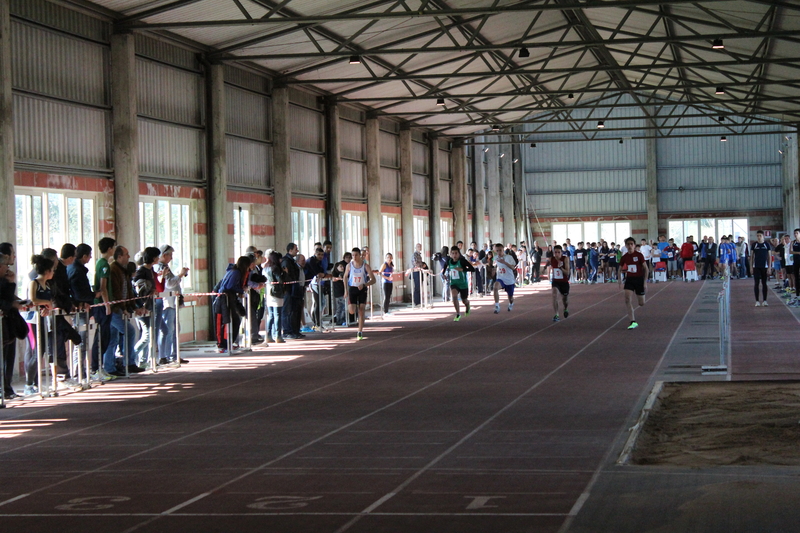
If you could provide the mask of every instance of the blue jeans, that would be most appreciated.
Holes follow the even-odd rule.
[[[116,371],[116,350],[121,341],[120,336],[125,334],[125,345],[123,348],[123,359],[126,365],[135,364],[135,358],[134,347],[136,335],[136,329],[131,323],[123,319],[122,313],[112,312],[110,322],[110,338],[108,346],[103,355],[103,368],[108,373]]]
[[[138,318],[142,333],[139,340],[134,347],[137,358],[137,363],[141,366],[150,361],[150,325],[152,317],[150,316]]]
[[[282,337],[282,307],[268,307],[268,315],[266,329],[267,336],[275,340]]]
[[[159,333],[158,338],[158,346],[159,358],[165,358],[173,360],[177,357],[176,344],[176,308],[172,307],[163,307],[159,317],[159,321],[157,325]]]

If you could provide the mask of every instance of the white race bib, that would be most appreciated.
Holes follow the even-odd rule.
[[[563,280],[563,271],[559,268],[554,268],[553,271],[553,279],[558,280]]]
[[[506,270],[504,266],[498,266],[497,270],[497,274],[502,276],[506,274]]]
[[[454,280],[460,279],[460,271],[453,269],[451,269],[450,272],[450,277],[453,281]]]
[[[362,284],[362,277],[360,276],[353,276],[353,282],[354,286],[357,286]]]
[[[629,264],[627,269],[628,273],[630,273],[634,274],[638,272],[638,266],[634,264]]]

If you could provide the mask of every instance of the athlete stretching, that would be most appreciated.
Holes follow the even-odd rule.
[[[349,301],[349,312],[352,316],[358,307],[358,325],[357,340],[363,340],[363,327],[365,315],[365,310],[368,293],[368,287],[375,283],[376,279],[372,274],[369,266],[363,258],[360,249],[356,247],[352,249],[352,259],[345,269],[344,275],[344,279],[347,280]]]
[[[570,270],[569,260],[564,257],[561,245],[556,245],[553,249],[553,256],[549,261],[547,266],[552,287],[552,300],[555,313],[553,319],[554,323],[559,321],[559,307],[558,296],[560,293],[563,303],[563,315],[565,319],[569,316],[568,305]]]
[[[627,251],[622,257],[621,262],[622,271],[625,273],[624,290],[625,303],[630,321],[628,329],[634,329],[638,327],[634,314],[633,299],[634,294],[637,296],[639,308],[645,304],[645,281],[648,275],[648,268],[647,263],[642,253],[635,250],[635,240],[631,237],[624,240]],[[620,286],[623,286],[622,278],[620,277]]]

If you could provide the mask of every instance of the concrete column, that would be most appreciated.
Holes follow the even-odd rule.
[[[132,33],[111,35],[111,73],[114,187],[116,231],[116,241],[130,250],[137,250],[139,246],[139,177],[138,173],[139,157],[138,151],[137,86],[134,37]]]
[[[412,164],[412,149],[411,132],[407,125],[402,125],[400,132],[399,140],[400,156],[400,172],[402,251],[403,252],[402,263],[396,262],[398,269],[408,269],[413,254],[415,244],[413,230],[413,193]],[[407,295],[411,295],[411,284],[407,283],[405,291]]]
[[[783,182],[784,206],[784,213],[783,217],[784,229],[791,234],[795,228],[800,227],[800,183],[798,180],[798,143],[798,131],[794,130],[783,137],[782,144],[784,146],[782,158]]]
[[[657,148],[656,139],[652,138],[645,139],[646,147],[646,194],[648,239],[657,239],[659,233],[658,222],[658,195],[657,172]]]
[[[484,145],[474,144],[473,163],[474,167],[473,178],[473,225],[474,239],[481,247],[484,243],[486,230],[484,205],[486,200],[486,192],[484,188],[485,177],[484,152]]]
[[[512,153],[513,161],[517,161],[513,165],[514,195],[514,205],[516,216],[516,224],[518,241],[525,241],[530,249],[530,245],[528,235],[528,220],[524,201],[526,192],[521,145],[517,143],[512,145]]]
[[[369,246],[373,256],[372,261],[379,263],[371,266],[375,268],[380,268],[384,255],[389,251],[382,248],[382,230],[380,164],[379,139],[379,123],[377,118],[368,118],[366,122],[366,161],[367,183],[367,199],[369,238]],[[379,294],[378,287],[373,287],[373,294]]]
[[[501,209],[500,193],[499,189],[500,185],[499,160],[499,145],[495,144],[488,145],[489,150],[486,154],[487,158],[487,208],[489,219],[489,237],[492,242],[501,242],[502,225],[500,221]]]
[[[327,212],[328,218],[328,235],[332,243],[334,257],[340,257],[344,252],[343,248],[342,205],[341,169],[340,150],[340,131],[339,108],[334,99],[326,99],[326,121],[327,143],[326,149],[327,159],[326,164],[327,168],[328,192]]]
[[[208,123],[209,165],[208,203],[209,235],[209,263],[212,269],[210,280],[211,286],[225,275],[229,258],[234,258],[233,241],[228,232],[229,225],[233,223],[232,211],[227,198],[227,174],[225,134],[226,126],[226,108],[223,64],[210,65],[208,77],[210,115]]]
[[[441,209],[441,185],[440,181],[439,168],[441,153],[439,149],[439,141],[436,135],[429,134],[428,138],[429,156],[430,207],[429,211],[430,245],[430,252],[433,254],[441,250],[443,245],[451,245],[447,236],[442,236],[440,231]],[[437,288],[441,288],[439,284]]]
[[[14,137],[12,83],[10,15],[9,8],[10,0],[0,0],[0,198],[5,207],[0,224],[0,242],[10,242],[16,246],[15,196],[14,179]],[[21,264],[25,264],[26,258],[22,258]]]
[[[451,152],[451,158],[450,165],[453,184],[451,193],[452,197],[455,241],[461,240],[469,245],[469,237],[467,227],[467,219],[468,209],[466,195],[467,182],[466,175],[466,164],[465,149],[462,142],[459,140],[454,143]]]
[[[286,252],[286,245],[292,241],[292,233],[291,208],[292,195],[289,132],[289,100],[288,87],[276,87],[272,94],[273,135],[273,176],[275,227],[275,237],[276,249],[282,253]]]
[[[503,217],[503,231],[505,243],[517,243],[514,207],[513,159],[511,144],[502,144],[501,149],[504,156],[501,161],[502,166],[500,179],[502,187],[501,197]],[[509,137],[503,137],[504,142],[509,142]]]

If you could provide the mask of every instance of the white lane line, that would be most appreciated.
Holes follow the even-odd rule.
[[[414,517],[422,517],[426,516],[437,517],[508,517],[565,517],[568,513],[489,513],[485,512],[465,513],[430,512],[426,513],[400,512],[393,513],[387,512],[383,513],[372,513],[372,516],[378,516],[391,517],[395,516]],[[266,513],[262,512],[242,513],[177,513],[169,516],[176,517],[207,517],[222,518],[226,517],[237,518],[254,516],[259,517],[288,516],[352,516],[359,513],[349,512],[276,512]],[[61,513],[31,513],[6,514],[2,517],[25,517],[48,518],[81,517],[112,517],[116,518],[133,517],[144,517],[159,518],[164,515],[157,513],[71,513],[67,514]]]
[[[5,505],[22,499],[30,495],[30,493],[25,493],[27,494],[22,494],[7,500],[0,502],[0,507],[4,506]]]
[[[389,493],[365,509],[358,515],[335,531],[335,533],[344,533],[366,516],[370,514],[378,507],[406,488],[417,479],[475,435],[507,411],[565,367],[586,350],[625,319],[627,319],[627,314],[617,320],[605,330],[521,394],[482,423],[476,427],[461,439],[408,478]],[[540,330],[503,348],[495,353],[499,353],[525,341],[542,331],[548,329],[551,325]],[[602,300],[601,302],[618,295],[614,294]],[[656,295],[665,290],[662,288]],[[591,306],[580,311],[588,310]]]
[[[674,342],[679,332],[683,326],[689,314],[694,307],[702,291],[702,285],[698,290],[692,302],[687,309],[682,319],[664,350],[648,380],[644,390],[638,401],[636,402],[633,413],[627,418],[608,450],[603,459],[599,464],[592,477],[580,497],[581,505],[573,510],[559,529],[557,533],[566,533],[580,510],[588,499],[593,488],[599,479],[601,473],[610,459],[616,448],[616,444],[627,432],[630,425],[630,419],[637,419],[637,407],[645,401],[646,397],[652,389],[657,375],[663,363],[670,348]]]

